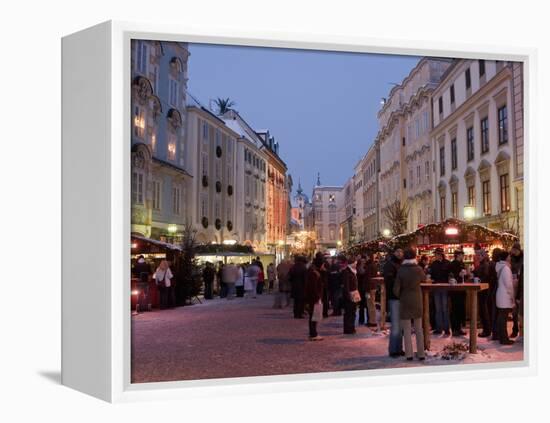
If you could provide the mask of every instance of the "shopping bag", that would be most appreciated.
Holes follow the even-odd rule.
[[[323,311],[322,302],[319,301],[318,303],[314,304],[312,315],[312,319],[310,319],[314,322],[320,322],[322,319],[322,313]]]

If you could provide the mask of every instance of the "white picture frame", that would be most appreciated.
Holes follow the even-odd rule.
[[[536,302],[537,280],[534,251],[537,202],[537,170],[535,166],[536,142],[532,137],[537,55],[535,49],[498,46],[450,44],[429,40],[420,44],[407,40],[398,40],[260,32],[252,33],[218,29],[110,21],[64,37],[62,41],[62,353],[62,384],[110,402],[163,399],[196,396],[276,392],[322,389],[330,379],[330,388],[428,382],[531,375],[537,372],[536,337]],[[524,62],[525,112],[525,247],[527,256],[525,295],[526,301],[524,359],[522,363],[497,363],[473,365],[370,370],[329,373],[136,384],[130,383],[130,143],[130,42],[132,38],[139,39],[373,53],[513,60]]]

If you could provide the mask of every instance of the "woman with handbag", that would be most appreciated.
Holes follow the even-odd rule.
[[[343,328],[344,334],[355,334],[356,332],[355,328],[356,310],[357,304],[361,299],[358,289],[358,283],[356,274],[354,269],[349,265],[347,257],[344,255],[340,255],[338,259],[341,268],[340,272],[342,277],[343,291],[344,314],[343,321]]]
[[[304,290],[305,300],[306,305],[309,316],[309,339],[312,341],[318,341],[324,339],[318,335],[317,328],[318,322],[322,320],[323,306],[322,302],[323,290],[323,283],[321,277],[321,271],[323,264],[323,258],[316,257],[308,269],[306,274]]]
[[[169,264],[167,260],[162,260],[159,265],[155,272],[154,277],[157,287],[159,291],[160,303],[160,308],[163,309],[170,307],[172,286],[171,281],[173,275],[169,267]]]

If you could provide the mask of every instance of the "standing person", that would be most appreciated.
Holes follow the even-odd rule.
[[[491,260],[489,263],[489,280],[488,278],[489,286],[489,297],[488,301],[491,320],[492,326],[492,335],[491,340],[495,341],[499,340],[497,328],[497,317],[496,294],[498,286],[498,275],[496,270],[496,266],[499,261],[499,258],[503,250],[499,248],[493,248],[491,255]]]
[[[343,327],[344,334],[355,334],[356,332],[355,328],[356,310],[356,298],[354,298],[354,293],[358,293],[358,283],[356,273],[355,271],[349,263],[347,257],[344,255],[339,255],[338,260],[341,268],[340,272],[342,281],[343,291],[342,299],[344,308]]]
[[[295,319],[299,319],[304,318],[305,300],[304,296],[305,294],[305,281],[307,269],[306,265],[307,261],[304,256],[295,256],[295,262],[289,271],[288,277],[291,287],[291,293],[293,300],[293,314]]]
[[[260,266],[260,263],[256,263],[260,270],[259,269],[257,284],[257,291],[256,291],[258,295],[262,295],[265,284],[265,274],[263,270]]]
[[[433,293],[429,293],[429,320],[431,328],[435,328],[436,324],[435,323],[435,304],[434,300]],[[422,255],[419,260],[419,265],[423,270],[427,277],[430,273],[430,264],[429,259],[427,255]]]
[[[523,311],[523,271],[524,255],[519,242],[515,242],[510,251],[511,261],[511,266],[514,283],[515,298],[517,306],[512,310],[513,324],[511,337],[516,338],[520,333],[520,319],[522,325]]]
[[[451,304],[451,313],[450,318],[452,334],[453,337],[462,336],[467,334],[462,330],[462,326],[465,325],[466,315],[465,307],[466,297],[466,292],[453,292],[450,294]],[[467,274],[467,273],[464,263],[464,252],[461,250],[454,250],[454,259],[450,264],[450,273],[452,273],[456,279],[458,283],[463,283]]]
[[[398,270],[393,288],[393,293],[399,300],[399,305],[400,323],[404,333],[405,355],[407,360],[413,360],[412,334],[411,321],[413,319],[415,332],[417,351],[417,356],[419,360],[425,360],[422,320],[423,309],[421,283],[427,278],[422,268],[416,263],[416,253],[412,248],[408,248],[404,251],[403,258],[404,258]]]
[[[291,261],[288,259],[284,259],[276,268],[277,273],[278,285],[278,293],[275,298],[274,304],[274,308],[283,308],[287,307],[290,303],[290,293],[289,272],[292,265]]]
[[[218,282],[219,288],[219,294],[220,298],[225,298],[227,294],[227,287],[223,279],[223,271],[224,265],[222,261],[218,262],[218,269],[216,273],[216,277]]]
[[[159,290],[160,302],[160,308],[163,309],[169,308],[171,305],[171,300],[170,296],[171,292],[171,279],[174,277],[171,271],[167,260],[162,260],[157,268],[153,277],[156,281],[156,284]]]
[[[240,265],[239,267],[238,265],[238,275],[237,280],[235,284],[236,293],[236,297],[241,298],[244,296],[244,265]]]
[[[367,327],[377,327],[376,308],[375,302],[377,286],[373,279],[378,276],[378,264],[375,260],[373,255],[369,255],[366,265],[367,293],[367,308],[368,320]]]
[[[213,298],[213,288],[215,273],[214,267],[211,262],[206,262],[202,273],[204,284],[204,298],[208,300]]]
[[[479,313],[482,325],[482,331],[477,335],[480,337],[489,337],[492,333],[492,323],[490,311],[490,297],[489,290],[481,290],[478,294]],[[489,280],[490,274],[490,265],[488,255],[482,248],[474,252],[477,257],[475,261],[477,264],[473,271],[474,277],[485,283]]]
[[[505,251],[500,253],[498,262],[495,269],[497,273],[498,285],[496,295],[497,319],[497,333],[500,344],[505,345],[510,345],[515,342],[509,339],[507,325],[508,317],[515,305],[515,296],[513,284],[513,279],[511,267],[511,261],[509,253]]]
[[[334,259],[331,259],[330,265],[328,269],[328,285],[330,301],[332,309],[332,316],[340,316],[342,313],[342,284],[339,266]]]
[[[249,293],[246,295],[255,299],[257,294],[257,290],[258,278],[261,270],[256,261],[254,261],[247,267],[246,271],[245,286],[245,290]],[[246,285],[248,281],[248,286]]]
[[[328,273],[329,266],[328,261],[320,251],[315,255],[322,264],[320,270],[321,279],[322,283],[323,290],[322,295],[322,314],[323,318],[328,318],[329,303],[328,280],[329,271]]]
[[[444,331],[445,335],[449,336],[450,334],[449,314],[448,303],[448,291],[445,289],[436,289],[434,292],[435,318],[435,327],[434,334],[440,334]],[[450,270],[450,262],[445,258],[443,249],[439,247],[434,250],[435,259],[430,266],[430,272],[431,278],[434,284],[443,283],[448,283]]]
[[[274,263],[270,263],[267,268],[268,288],[268,293],[273,293],[276,277],[276,271]]]
[[[426,274],[428,273],[429,263],[429,259],[427,255],[422,255],[419,260],[418,264],[425,273]]]
[[[140,293],[138,300],[137,307],[140,310],[151,310],[151,303],[149,295],[149,277],[151,273],[151,267],[145,260],[144,255],[139,255],[133,269],[134,276],[139,279],[138,286]]]
[[[319,315],[314,316],[315,307],[322,307],[322,302],[323,288],[321,276],[321,269],[323,265],[323,257],[316,256],[312,263],[307,270],[304,289],[304,297],[309,316],[309,339],[312,341],[318,341],[324,339],[318,335],[317,328]]]
[[[367,277],[366,260],[364,256],[360,256],[357,261],[356,270],[357,279],[358,283],[358,289],[361,299],[359,303],[359,310],[358,325],[364,325],[366,321],[367,307]]]
[[[223,267],[222,272],[222,278],[226,286],[226,296],[228,300],[233,299],[235,291],[235,286],[237,282],[239,274],[237,267],[233,263],[229,263]]]
[[[389,345],[388,349],[390,357],[394,358],[404,355],[403,347],[402,330],[400,325],[399,304],[399,299],[394,293],[393,289],[396,277],[403,258],[403,250],[400,248],[396,248],[391,256],[385,262],[383,270],[384,283],[388,299],[391,323],[391,327],[389,339]]]

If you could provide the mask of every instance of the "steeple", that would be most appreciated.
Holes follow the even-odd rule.
[[[301,195],[303,192],[303,190],[301,186],[301,182],[299,178],[297,193],[299,195]]]
[[[320,173],[321,172],[318,172],[316,186],[321,186]]]

